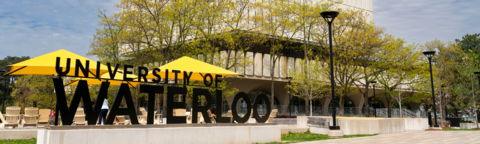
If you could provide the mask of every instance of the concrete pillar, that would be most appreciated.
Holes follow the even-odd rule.
[[[347,97],[348,98],[354,103],[355,107],[355,112],[358,117],[360,115],[360,111],[361,109],[359,108],[363,107],[364,102],[363,95],[364,94],[362,94],[358,92],[359,93],[353,94]]]
[[[329,105],[331,102],[331,95],[329,98],[329,95],[326,96],[319,99],[320,104],[322,107],[322,113],[323,115],[327,115],[327,110],[329,106]]]

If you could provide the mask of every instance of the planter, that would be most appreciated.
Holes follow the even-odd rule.
[[[297,125],[297,118],[274,118],[272,121],[272,123],[277,123],[279,125]]]
[[[477,128],[476,124],[474,123],[460,123],[460,129],[468,129]]]

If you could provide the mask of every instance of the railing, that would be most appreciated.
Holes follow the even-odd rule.
[[[403,111],[403,116],[405,117],[416,118],[418,117],[425,118],[429,115],[428,114],[426,111],[414,110],[402,109]],[[388,108],[377,108],[377,117],[388,117]],[[398,108],[392,108],[391,115],[393,117],[399,117],[400,115],[400,109]]]
[[[275,105],[273,109],[278,109],[277,115],[292,115],[311,115],[305,112],[305,106],[291,106],[291,110],[288,105]],[[365,117],[365,107],[344,107],[343,112],[343,116],[352,116]],[[416,117],[426,118],[428,114],[426,111],[416,110],[403,109],[403,117],[418,118]],[[312,110],[312,115],[316,116],[323,115],[327,116],[332,115],[333,109],[331,108],[327,108],[325,109],[320,106],[314,106],[310,109]],[[376,117],[388,117],[388,108],[376,108]],[[257,105],[258,114],[266,114],[267,109],[266,108],[266,104],[261,104]],[[400,112],[399,108],[392,108],[391,117],[400,117]],[[241,114],[245,114],[247,112],[246,107],[241,107],[241,105],[237,105],[237,113]],[[222,114],[227,114],[231,108],[227,105],[223,105]],[[369,109],[370,116],[373,117],[375,113],[375,109],[371,107]],[[338,117],[340,113],[339,107],[336,107],[335,110]],[[218,110],[215,105],[211,105],[210,109],[214,108]],[[187,111],[190,112],[190,107],[186,106]]]

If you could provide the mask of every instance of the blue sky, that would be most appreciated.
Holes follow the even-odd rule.
[[[105,9],[110,12],[119,11],[112,6],[121,0],[1,0],[0,5],[0,60],[7,56],[29,56],[33,57],[48,53],[60,49],[65,49],[77,54],[85,56],[88,51],[89,46],[98,24],[97,12],[98,8]],[[94,56],[87,57],[96,60]]]
[[[29,56],[33,57],[48,53],[60,49],[65,49],[84,56],[88,52],[90,43],[98,25],[97,8],[105,9],[109,12],[120,11],[112,6],[122,0],[2,0],[0,3],[0,60],[7,56]],[[401,38],[403,38],[409,43],[413,42],[422,43],[437,38],[443,41],[452,41],[466,34],[480,33],[480,0],[374,0],[373,4],[374,12],[374,17],[376,25],[387,28],[387,32]],[[86,56],[89,58],[96,60],[95,56]]]
[[[373,0],[374,17],[376,25],[384,27],[387,29],[387,33],[395,35],[397,37],[404,38],[409,43],[415,42],[423,44],[427,41],[438,39],[442,41],[454,41],[455,39],[459,39],[466,34],[480,33],[480,0]]]

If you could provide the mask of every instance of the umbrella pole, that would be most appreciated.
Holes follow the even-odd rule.
[[[54,122],[55,126],[58,126],[58,118],[59,112],[58,114],[59,108],[58,110],[59,105],[58,101],[58,97],[57,96],[55,111],[55,124]],[[59,78],[61,79],[60,75]]]
[[[57,100],[55,111],[55,126],[58,126],[58,97]]]

